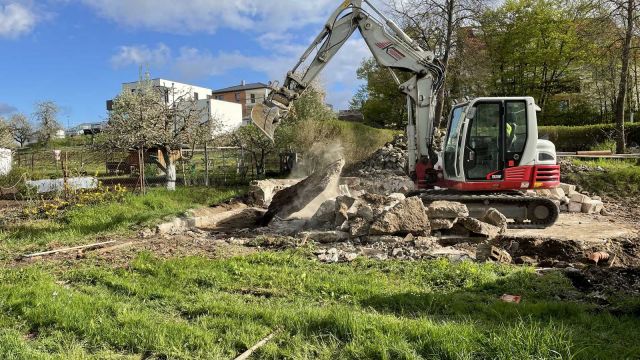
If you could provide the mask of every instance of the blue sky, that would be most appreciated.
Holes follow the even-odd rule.
[[[256,82],[280,81],[320,30],[329,15],[340,3],[335,0],[39,0],[0,0],[0,117],[17,111],[30,115],[36,101],[53,100],[61,107],[60,121],[64,126],[103,120],[106,116],[105,101],[118,94],[121,83],[137,80],[140,66],[148,67],[153,77],[160,77],[215,89],[239,84],[241,80]],[[361,60],[368,56],[368,49],[361,39],[354,37],[327,68],[320,80],[327,90],[327,101],[339,109],[345,108],[359,84],[355,72]]]

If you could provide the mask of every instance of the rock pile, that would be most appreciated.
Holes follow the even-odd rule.
[[[368,158],[360,162],[349,167],[345,174],[347,176],[357,176],[366,177],[380,175],[406,175],[407,155],[407,143],[405,135],[397,135],[393,140],[377,151]]]
[[[360,197],[340,196],[335,199],[325,201],[313,217],[305,225],[305,232],[300,234],[304,241],[312,241],[323,244],[351,241],[366,242],[383,242],[390,238],[396,241],[408,238],[427,238],[433,233],[446,237],[453,244],[460,242],[470,242],[477,243],[494,238],[505,231],[507,227],[507,219],[495,209],[491,209],[479,220],[470,217],[466,205],[454,202],[437,201],[425,206],[422,200],[416,197],[407,198],[402,194],[397,193],[386,196],[367,193]]]
[[[577,191],[575,185],[567,184],[562,183],[557,189],[545,189],[535,190],[532,194],[550,199],[556,202],[562,212],[594,214],[601,214],[604,210],[604,204],[599,196],[588,196]]]

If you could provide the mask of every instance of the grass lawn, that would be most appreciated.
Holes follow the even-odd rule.
[[[78,244],[87,238],[103,235],[125,234],[131,232],[133,226],[149,226],[160,222],[162,218],[169,216],[177,216],[192,208],[199,206],[207,206],[219,203],[241,194],[244,190],[200,188],[187,188],[181,187],[174,192],[170,192],[163,189],[152,189],[144,196],[133,194],[128,194],[122,203],[110,203],[74,209],[64,213],[60,219],[46,220],[34,220],[10,224],[0,231],[0,259],[4,249],[13,249],[30,250],[41,249],[49,245],[62,246]]]
[[[273,331],[278,331],[276,337],[254,355],[254,359],[637,359],[640,355],[638,307],[620,307],[615,315],[583,301],[564,276],[557,274],[537,276],[532,269],[497,265],[464,263],[452,264],[445,260],[412,262],[357,260],[353,263],[328,265],[309,259],[304,250],[276,253],[264,252],[242,257],[214,260],[193,257],[161,260],[143,252],[126,268],[117,269],[84,263],[63,271],[46,265],[7,270],[0,273],[0,359],[231,359]],[[502,303],[497,297],[505,293],[523,295],[522,304]]]
[[[569,182],[579,184],[586,190],[590,192],[602,194],[631,196],[636,195],[640,195],[640,164],[635,160],[612,160],[608,159],[584,160],[573,159],[572,161],[574,165],[584,165],[594,169],[599,166],[603,168],[605,172],[595,170],[586,172],[563,174]]]

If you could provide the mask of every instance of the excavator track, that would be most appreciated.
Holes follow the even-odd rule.
[[[510,220],[508,226],[511,229],[541,229],[546,228],[554,224],[557,220],[559,216],[559,208],[554,202],[548,199],[534,196],[529,196],[521,192],[516,191],[503,193],[472,193],[449,190],[422,190],[412,192],[407,196],[417,196],[421,198],[426,205],[436,201],[453,201],[463,203],[469,207],[470,215],[477,218],[481,217],[486,209],[495,208],[506,216]]]

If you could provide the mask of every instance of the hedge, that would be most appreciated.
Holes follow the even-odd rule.
[[[610,140],[615,140],[616,129],[615,124],[599,124],[597,125],[575,126],[543,126],[539,127],[539,137],[548,139],[554,143],[558,151],[584,151],[589,150],[593,147]],[[636,145],[640,144],[640,123],[627,123],[625,127],[625,133],[628,145],[632,144]]]

